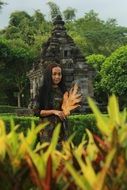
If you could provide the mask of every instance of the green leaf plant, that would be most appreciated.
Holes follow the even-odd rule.
[[[96,118],[96,124],[101,134],[102,135],[98,136],[87,129],[84,130],[84,135],[80,144],[76,145],[73,144],[73,139],[77,133],[72,134],[67,140],[61,143],[61,149],[57,149],[60,127],[59,123],[55,128],[51,141],[42,143],[37,142],[37,135],[41,129],[42,131],[47,124],[47,123],[42,124],[37,126],[32,122],[31,126],[28,130],[26,135],[21,132],[17,132],[17,130],[20,126],[14,124],[12,119],[10,123],[10,132],[7,133],[5,129],[5,125],[1,119],[0,122],[0,186],[2,190],[31,190],[29,189],[38,190],[126,190],[127,186],[127,166],[126,168],[127,160],[127,114],[126,109],[120,111],[117,97],[113,95],[109,98],[107,109],[108,114],[103,115],[95,103],[92,98],[88,98],[88,102]]]
[[[126,183],[127,175],[127,171],[126,167],[127,159],[127,125],[126,121],[127,117],[126,108],[121,112],[119,108],[117,96],[113,95],[109,98],[107,109],[108,114],[106,116],[101,113],[99,109],[91,98],[88,98],[88,102],[94,114],[95,114],[97,126],[101,133],[101,137],[91,133],[87,128],[86,131],[89,139],[86,145],[84,140],[78,147],[73,147],[72,152],[73,157],[75,158],[75,163],[76,161],[78,165],[78,169],[75,165],[71,158],[65,163],[67,171],[71,174],[71,183],[75,183],[76,186],[75,189],[90,190],[122,190],[127,188],[127,181]]]
[[[47,124],[47,123],[38,126],[36,127],[33,122],[31,126],[31,129],[28,130],[26,137],[22,132],[17,134],[16,129],[20,126],[15,126],[13,120],[11,120],[11,124],[10,131],[7,135],[4,123],[0,119],[0,181],[3,181],[3,187],[1,186],[2,189],[23,189],[22,185],[22,181],[24,181],[24,176],[28,177],[29,173],[29,166],[27,163],[27,155],[31,156],[31,160],[33,155],[29,154],[36,148],[34,148],[37,137],[37,133],[44,128]]]

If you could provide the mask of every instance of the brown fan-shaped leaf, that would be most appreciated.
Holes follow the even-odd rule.
[[[79,93],[79,88],[77,84],[75,84],[70,90],[69,92],[65,92],[64,96],[63,97],[62,109],[65,115],[65,116],[70,115],[70,111],[71,111],[78,107],[79,105],[80,107],[80,103],[82,98],[81,93]]]

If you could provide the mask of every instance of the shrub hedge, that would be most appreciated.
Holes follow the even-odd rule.
[[[90,130],[92,133],[100,135],[100,133],[96,126],[96,120],[94,114],[87,114],[85,115],[74,115],[69,117],[69,133],[72,134],[75,132],[76,133],[74,138],[74,142],[75,144],[79,144],[80,143],[83,136],[85,134],[85,130],[86,128]]]
[[[75,144],[79,144],[80,143],[83,136],[86,128],[93,132],[93,133],[98,134],[99,134],[99,132],[96,126],[96,122],[94,114],[88,114],[84,115],[73,115],[68,118],[68,129],[69,135],[74,133],[75,131],[75,135],[73,140]],[[25,135],[26,133],[27,128],[31,127],[31,123],[32,121],[36,124],[34,125],[38,125],[39,118],[35,117],[18,116],[14,115],[2,115],[0,116],[4,121],[6,126],[6,130],[9,131],[9,129],[10,123],[12,118],[15,124],[15,125],[19,125],[18,132],[19,132],[23,131]]]

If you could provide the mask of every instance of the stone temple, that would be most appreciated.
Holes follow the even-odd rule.
[[[59,64],[64,68],[66,87],[67,86],[69,90],[73,83],[77,82],[80,86],[83,96],[83,102],[79,112],[85,112],[87,105],[86,97],[89,96],[93,97],[93,89],[92,80],[93,72],[89,65],[85,64],[85,59],[81,53],[79,48],[76,45],[71,37],[67,34],[66,29],[64,25],[65,24],[61,17],[61,16],[58,15],[54,21],[53,23],[53,27],[52,31],[51,36],[45,44],[43,49],[41,53],[41,57],[40,60],[33,64],[33,68],[29,71],[28,75],[30,82],[30,94],[31,98],[33,98],[38,94],[38,90],[43,81],[43,73],[46,66],[47,65],[51,63],[55,60],[59,60]]]

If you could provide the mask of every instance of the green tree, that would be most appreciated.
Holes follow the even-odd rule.
[[[50,11],[51,19],[54,20],[54,17],[55,19],[57,15],[61,15],[61,12],[59,6],[55,3],[51,1],[50,1],[47,3],[50,9]]]
[[[9,72],[9,77],[11,82],[15,87],[15,89],[17,93],[18,107],[22,106],[21,105],[21,100],[22,94],[24,97],[24,92],[25,88],[27,88],[29,84],[28,83],[27,73],[30,69],[34,60],[34,55],[30,48],[26,46],[27,47],[23,47],[15,45],[15,46],[10,44],[11,52],[11,62],[8,64],[10,65]]]
[[[18,27],[14,26],[10,26],[5,30],[4,35],[6,38],[7,39],[15,39],[20,38],[20,29]]]
[[[32,17],[34,23],[37,28],[39,28],[40,24],[44,22],[45,22],[45,18],[44,14],[41,13],[40,10],[35,10],[34,15]]]
[[[1,31],[1,35],[6,38],[9,39],[21,39],[27,44],[31,46],[35,44],[36,42],[35,38],[39,35],[47,36],[49,33],[51,29],[51,23],[46,21],[44,18],[44,15],[38,10],[36,10],[34,14],[31,16],[26,13],[27,12],[21,11],[17,11],[11,14],[10,18],[9,25],[5,30]]]
[[[85,43],[84,46],[80,45],[80,43],[79,42],[79,47],[81,47],[82,51],[83,53],[84,51],[84,56],[90,55],[93,54],[102,54],[108,56],[115,50],[119,47],[125,45],[127,42],[127,28],[118,26],[116,20],[114,19],[110,19],[107,21],[106,22],[100,19],[97,13],[92,10],[87,13],[85,13],[84,17],[78,19],[72,22],[67,24],[67,28],[68,28],[70,34],[72,34],[75,32],[75,36],[71,36],[74,38],[74,41],[77,36],[80,36],[81,40],[86,42]]]
[[[117,94],[115,95],[119,96],[121,105],[127,105],[127,99],[126,101],[127,91],[127,46],[122,46],[124,47],[121,47],[111,54],[105,61],[102,66],[100,74],[101,74],[101,84],[103,88],[109,95],[112,94]]]
[[[9,38],[7,39],[22,38],[22,40],[26,43],[30,45],[34,43],[34,36],[35,30],[32,23],[33,21],[31,16],[24,11],[15,11],[17,12],[13,12],[10,17],[9,26],[6,30],[5,34],[7,35],[5,36]]]
[[[65,21],[71,21],[75,19],[76,15],[76,9],[69,7],[67,9],[63,11],[63,13]]]
[[[0,80],[1,80],[0,87],[4,87],[2,89],[5,96],[7,100],[7,103],[14,105],[15,99],[15,94],[17,94],[18,100],[18,105],[20,108],[21,104],[21,96],[23,93],[26,87],[28,87],[27,70],[28,72],[31,67],[32,63],[34,60],[35,56],[32,50],[27,46],[20,40],[13,40],[13,44],[12,41],[1,39],[0,44],[0,71],[1,75]]]
[[[94,94],[94,98],[95,98],[97,102],[101,103],[105,103],[107,100],[107,96],[106,98],[105,93],[102,87],[100,82],[101,80],[101,76],[100,74],[101,68],[106,58],[104,55],[98,54],[92,54],[94,55],[87,56],[86,59],[87,64],[89,64],[93,69],[94,75],[93,80]]]
[[[31,18],[31,16],[27,13],[24,11],[16,11],[12,13],[11,13],[9,22],[9,26],[15,26],[15,27],[19,26],[24,19],[30,20]]]
[[[51,22],[45,20],[45,18],[44,14],[39,11],[41,10],[35,10],[35,12],[32,17],[32,21],[33,19],[32,24],[32,25],[34,28],[34,34],[36,34],[36,36],[44,35],[44,36],[48,33],[50,32],[51,28]]]
[[[10,61],[9,60],[10,54],[10,50],[8,46],[7,41],[5,39],[1,39],[0,37],[0,90],[1,88],[0,95],[0,104],[6,104],[7,102],[7,98],[6,91],[7,87],[5,75],[6,62]]]
[[[96,72],[100,72],[102,65],[104,62],[106,58],[104,55],[98,54],[93,54],[91,55],[86,57],[87,63],[91,65],[95,70]]]

